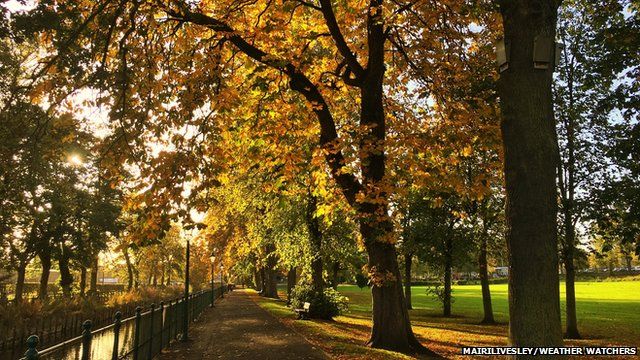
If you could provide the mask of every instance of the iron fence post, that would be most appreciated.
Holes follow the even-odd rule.
[[[154,314],[155,304],[152,303],[150,306],[150,315],[149,336],[149,343],[148,356],[148,360],[152,360],[153,356],[153,336],[154,318]]]
[[[91,327],[92,329],[92,324],[91,320],[87,320],[83,323],[82,346],[82,355],[81,359],[84,360],[89,360],[90,358],[90,350],[92,338]]]
[[[133,359],[136,360],[138,359],[139,344],[140,332],[141,314],[142,308],[138,305],[135,310],[136,315],[135,316],[135,322],[133,350]]]
[[[39,359],[39,354],[36,348],[39,342],[39,339],[37,335],[32,335],[27,339],[26,343],[28,348],[26,352],[24,354],[25,360],[35,360]]]
[[[159,309],[160,311],[159,313],[161,318],[160,323],[161,324],[160,329],[160,350],[162,350],[164,346],[164,328],[165,324],[164,307],[164,301],[162,301],[161,300]]]
[[[121,325],[122,312],[118,311],[115,313],[114,320],[114,342],[112,354],[112,360],[117,360],[118,358],[119,340],[119,336]]]

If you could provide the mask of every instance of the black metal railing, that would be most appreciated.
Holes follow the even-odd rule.
[[[139,306],[135,310],[135,315],[123,319],[120,311],[115,313],[113,323],[96,330],[92,329],[93,323],[89,320],[84,321],[82,325],[83,329],[82,335],[73,338],[42,350],[37,350],[39,339],[37,335],[31,335],[26,341],[28,349],[21,360],[72,359],[90,360],[151,359],[174,341],[182,339],[185,315],[190,325],[204,310],[212,304],[213,296],[210,289],[195,293],[189,294],[185,313],[185,298],[181,297],[167,302],[162,302],[158,305],[152,304],[146,310]],[[214,290],[215,298],[219,298],[227,291],[227,287],[221,286]]]

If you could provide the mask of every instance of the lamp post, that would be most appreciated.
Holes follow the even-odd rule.
[[[221,294],[221,298],[224,297],[224,283],[223,272],[224,268],[223,264],[220,264],[220,271],[221,287],[222,289]]]
[[[211,263],[211,302],[210,307],[215,307],[214,303],[215,301],[215,291],[214,280],[214,276],[215,258],[216,248],[214,248],[212,253],[210,257]]]

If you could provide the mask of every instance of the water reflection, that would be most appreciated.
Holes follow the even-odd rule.
[[[91,344],[91,348],[90,359],[95,360],[111,360],[114,343],[114,330],[113,328],[94,335]],[[40,360],[80,360],[82,355],[82,342],[78,341],[49,353],[41,354]],[[119,336],[118,359],[128,359],[127,355],[130,351],[132,347],[134,335],[134,321],[127,321],[121,325]]]

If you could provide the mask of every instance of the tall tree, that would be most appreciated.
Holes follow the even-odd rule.
[[[552,96],[552,81],[554,66],[554,46],[559,0],[497,0],[503,20],[504,35],[509,67],[501,73],[498,83],[501,110],[507,209],[506,214],[510,272],[509,277],[509,342],[516,346],[562,346],[562,336],[560,314],[557,241],[557,200],[556,173],[558,154]],[[534,46],[536,39],[545,56],[540,59],[543,63],[540,69],[534,67]],[[546,42],[546,53],[541,46]]]

